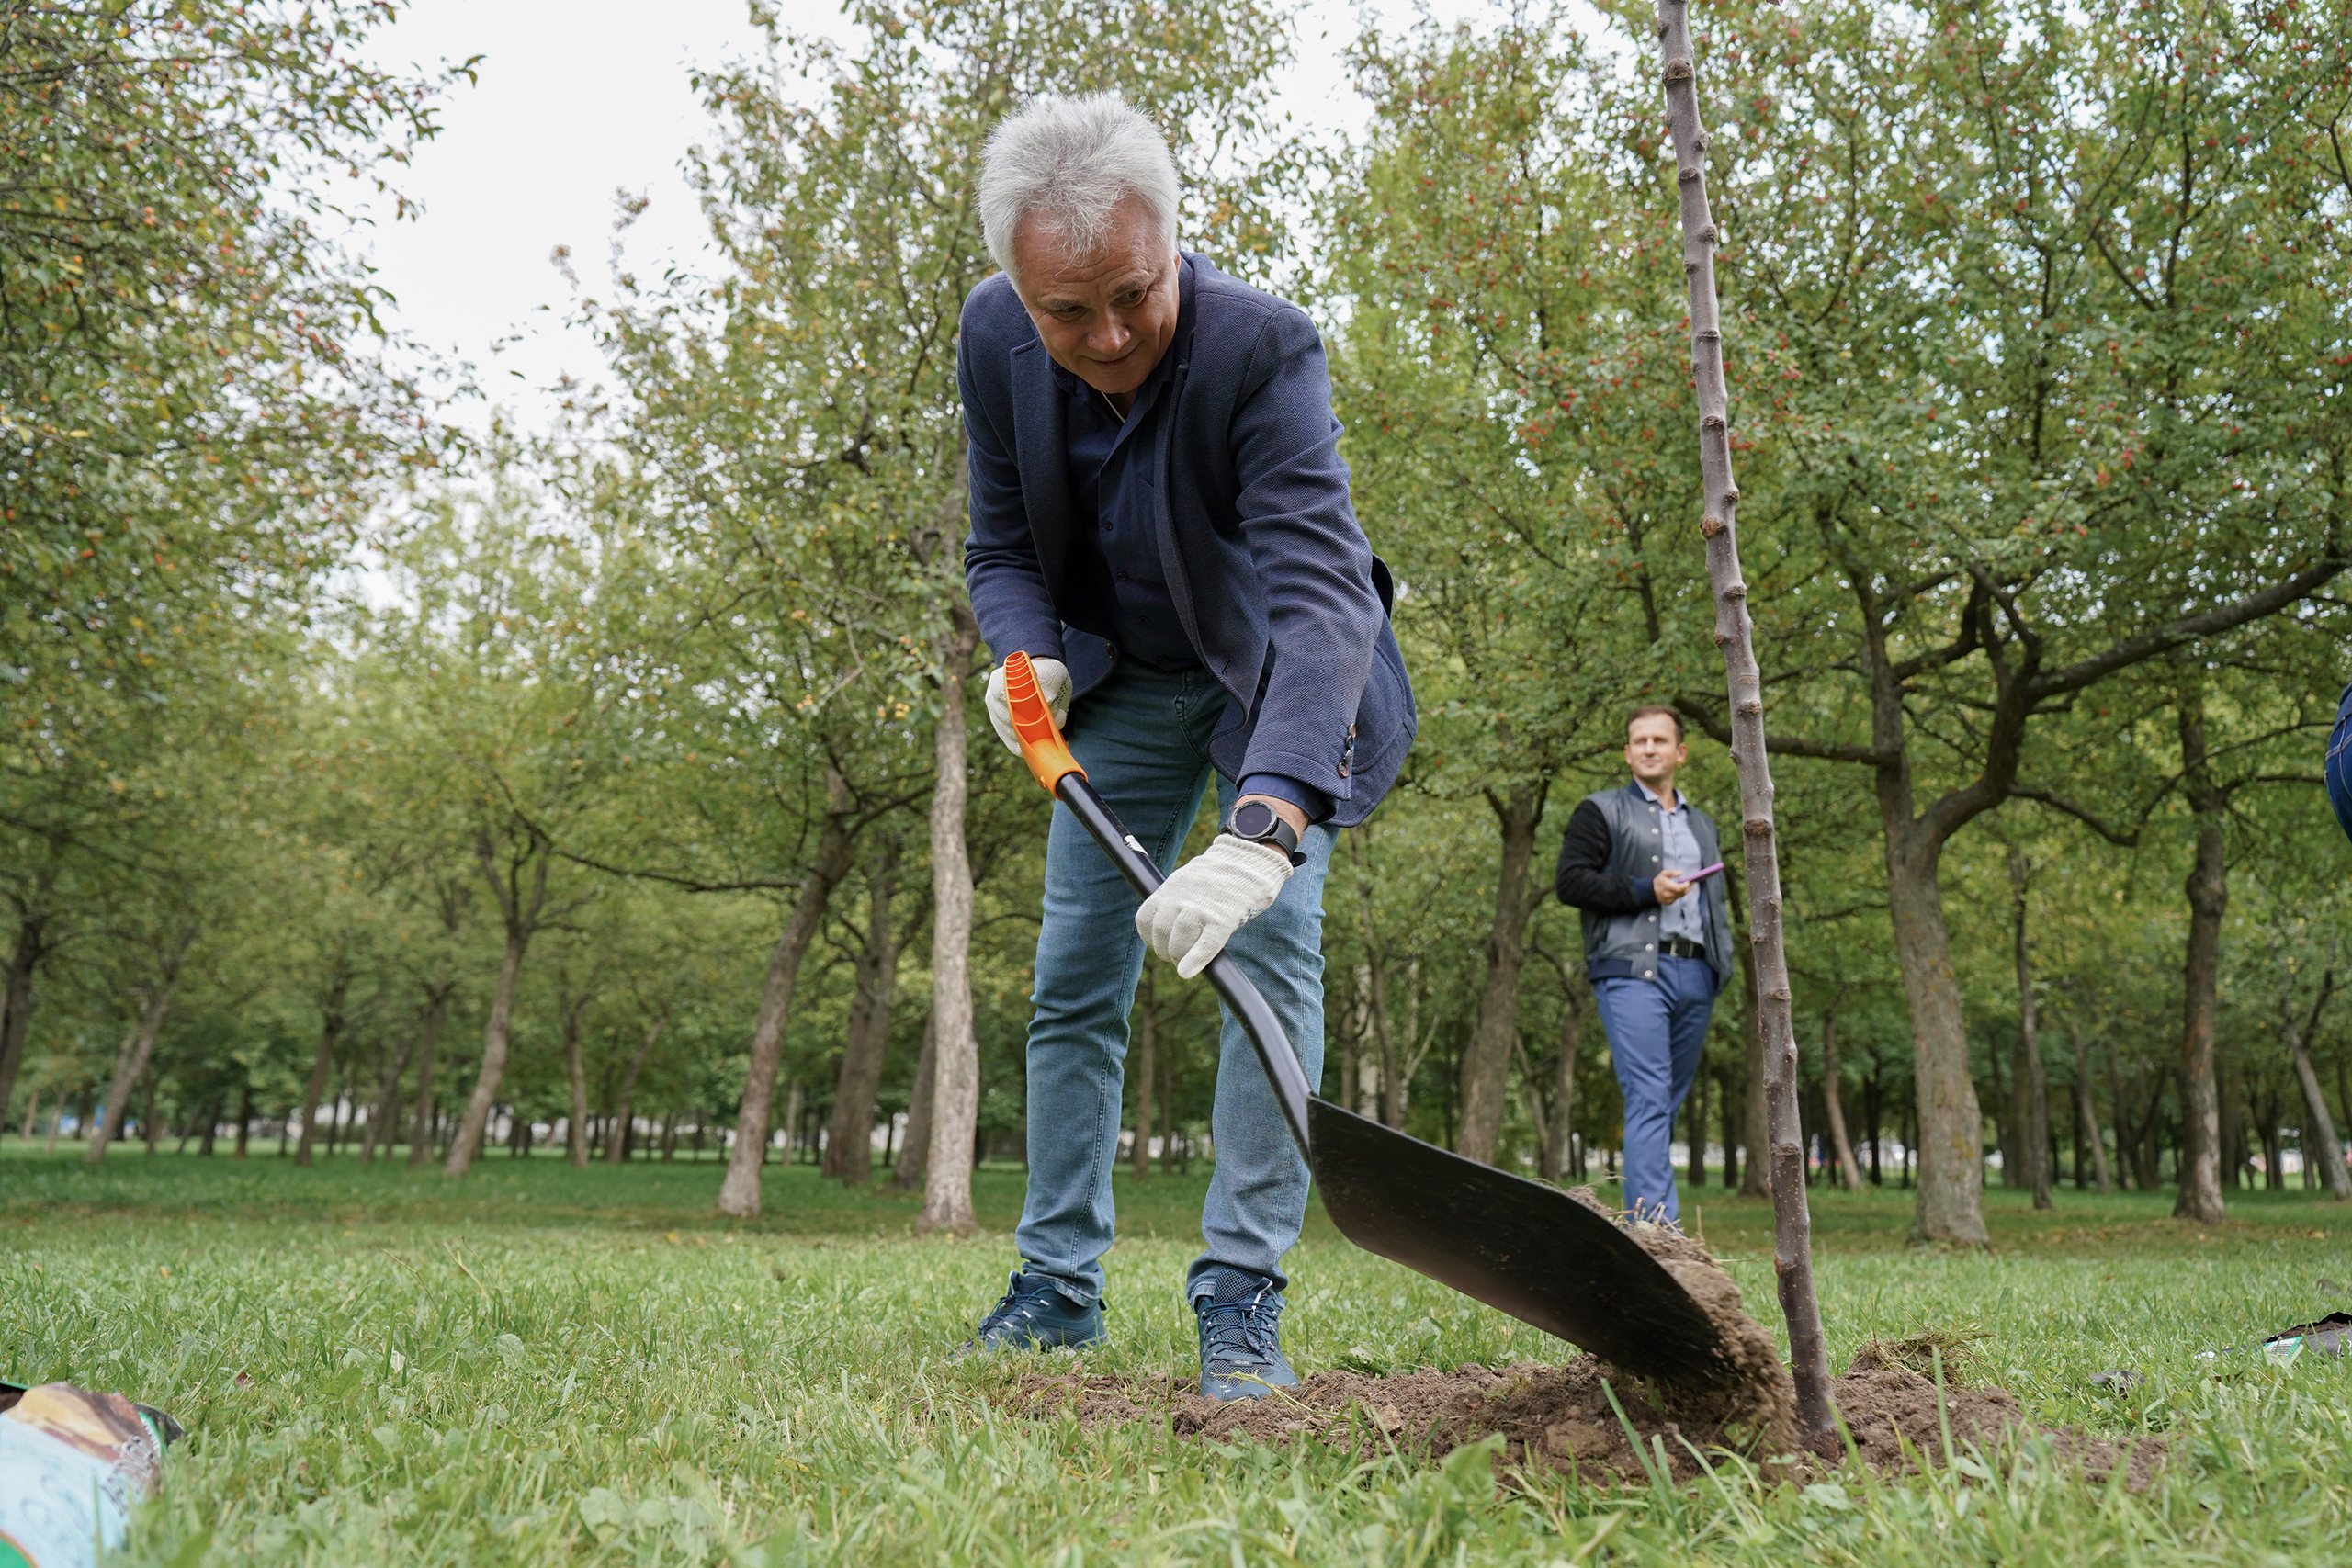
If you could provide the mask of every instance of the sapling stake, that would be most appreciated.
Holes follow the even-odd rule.
[[[1836,1424],[1810,1251],[1810,1223],[1796,1097],[1796,1054],[1781,919],[1781,898],[1760,685],[1736,544],[1736,502],[1713,255],[1717,237],[1704,183],[1705,136],[1699,117],[1686,0],[1659,0],[1657,28],[1677,170],[1702,467],[1702,533],[1716,616],[1715,640],[1724,652],[1728,678],[1733,755],[1739,781],[1744,864],[1763,1036],[1778,1292],[1789,1332],[1799,1421],[1809,1444],[1835,1440]]]

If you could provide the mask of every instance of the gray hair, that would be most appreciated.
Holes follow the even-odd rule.
[[[979,186],[979,208],[986,247],[1000,269],[1013,274],[1013,239],[1022,222],[1033,218],[1042,221],[1079,260],[1095,257],[1109,239],[1114,209],[1132,196],[1149,205],[1170,248],[1177,232],[1178,177],[1166,141],[1149,120],[1111,92],[1079,97],[1041,95],[1000,123],[987,141]]]

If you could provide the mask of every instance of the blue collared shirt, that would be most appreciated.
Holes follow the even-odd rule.
[[[1647,785],[1634,781],[1643,796],[1659,807],[1662,840],[1652,855],[1655,868],[1672,871],[1687,878],[1702,867],[1699,847],[1691,828],[1687,800],[1678,789],[1671,807]],[[1680,937],[1702,945],[1705,942],[1705,899],[1696,889],[1669,905],[1661,906],[1660,932],[1662,938]]]

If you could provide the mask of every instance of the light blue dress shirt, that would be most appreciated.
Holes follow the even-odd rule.
[[[1699,847],[1691,829],[1687,800],[1677,789],[1674,804],[1668,807],[1662,797],[1636,780],[1636,786],[1645,797],[1659,806],[1663,837],[1656,863],[1662,870],[1670,870],[1686,878],[1702,868]],[[1678,937],[1704,945],[1705,900],[1695,889],[1672,904],[1660,907],[1661,938]]]

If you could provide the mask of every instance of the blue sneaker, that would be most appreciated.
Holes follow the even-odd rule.
[[[1275,1389],[1297,1386],[1300,1381],[1280,1348],[1278,1325],[1283,1301],[1271,1280],[1236,1269],[1223,1268],[1208,1270],[1199,1280],[1211,1288],[1193,1296],[1192,1303],[1198,1318],[1201,1364],[1200,1393],[1219,1401],[1262,1397]]]
[[[1048,1278],[1015,1273],[1010,1277],[1007,1293],[985,1317],[961,1353],[969,1354],[1028,1348],[1079,1348],[1103,1339],[1102,1303],[1099,1301],[1081,1307],[1069,1299]]]

